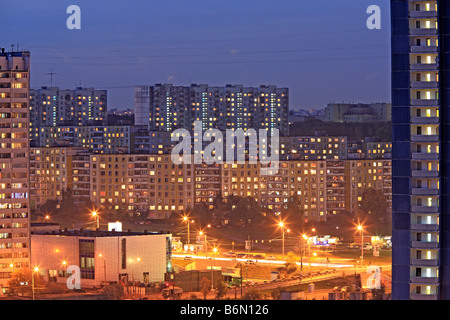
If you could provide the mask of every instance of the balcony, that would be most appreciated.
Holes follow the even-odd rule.
[[[435,241],[425,242],[427,241],[412,241],[411,247],[414,249],[438,249],[439,247],[439,243]]]
[[[435,11],[410,11],[410,18],[415,19],[430,19],[437,18],[437,12]]]
[[[438,69],[438,67],[436,63],[427,64],[423,63],[419,63],[421,64],[411,64],[410,68],[412,72],[413,71],[437,71]]]
[[[437,36],[437,29],[435,28],[412,28],[414,29],[410,29],[410,35],[413,36]]]
[[[439,124],[439,118],[437,117],[412,117],[412,124]]]
[[[435,188],[412,188],[412,195],[416,195],[431,196],[438,196],[439,194],[439,189]]]
[[[411,46],[411,53],[423,54],[432,53],[437,53],[438,51],[438,50],[437,46]]]
[[[415,152],[417,153],[412,153],[412,159],[415,160],[439,160],[439,153],[419,153]]]
[[[437,207],[419,206],[412,206],[411,208],[411,212],[414,213],[439,213],[439,208],[436,206]]]
[[[428,170],[413,170],[412,173],[412,177],[417,178],[435,178],[439,177],[439,172],[436,170],[426,171]]]
[[[432,267],[438,267],[439,265],[439,260],[437,259],[411,259],[411,265],[413,266]]]
[[[411,83],[411,88],[414,89],[438,89],[438,82],[434,81],[414,81],[412,82]]]
[[[436,277],[412,277],[411,282],[413,284],[433,285],[437,285],[438,283],[438,278]]]
[[[438,300],[437,294],[421,294],[411,293],[411,297],[410,295],[411,300]]]
[[[411,99],[411,106],[415,106],[434,107],[432,106],[437,107],[439,106],[439,100],[435,99]]]
[[[439,225],[435,224],[413,224],[411,225],[411,229],[412,231],[423,232],[435,232],[439,231]]]
[[[411,137],[411,141],[414,142],[438,142],[439,140],[439,136],[435,134],[427,135],[424,134],[420,135],[412,135]]]

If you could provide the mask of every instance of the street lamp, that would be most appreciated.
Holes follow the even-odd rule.
[[[214,260],[214,256],[218,251],[218,250],[215,246],[213,249],[213,253],[211,261],[211,290],[215,289],[214,288],[214,281],[213,270]]]
[[[363,256],[364,252],[363,249],[364,251],[363,245],[364,247],[363,238],[363,227],[362,225],[358,225],[357,228],[357,230],[361,232],[361,266],[363,263]]]
[[[37,268],[36,266],[33,270],[32,275],[32,299],[35,300],[35,291],[34,276],[35,272],[38,272],[39,270],[38,266]]]
[[[99,216],[97,212],[98,211],[94,211],[93,210],[92,215],[96,220],[96,224],[98,230],[99,228]]]
[[[190,220],[189,217],[185,216],[183,218],[184,223],[185,222],[187,222],[188,234],[188,252],[190,249],[190,223],[194,223],[194,220]]]
[[[207,237],[207,236],[205,232],[201,231],[199,233],[200,236],[204,235],[205,251],[205,257],[207,261]]]
[[[282,233],[282,256],[284,260],[285,250],[285,226],[283,222],[281,220],[278,224],[278,225],[281,229]],[[287,232],[290,232],[290,229],[287,229]]]

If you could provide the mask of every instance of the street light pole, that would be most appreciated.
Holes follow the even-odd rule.
[[[362,225],[358,225],[357,228],[360,232],[361,230],[361,266],[363,263],[364,246],[363,237],[363,227]]]
[[[39,271],[40,270],[36,267],[35,267],[32,273],[32,299],[35,300],[35,289],[34,276],[35,272]]]

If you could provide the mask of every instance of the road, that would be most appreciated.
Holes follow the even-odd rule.
[[[259,264],[282,265],[286,264],[286,260],[274,260],[246,258],[217,257],[215,255],[214,258],[210,255],[208,259],[214,259],[214,261],[232,261],[241,262],[245,263],[250,260],[255,261]],[[340,259],[333,259],[334,262],[336,260],[341,261],[345,261],[348,263],[340,263],[312,262],[310,266],[316,267],[339,268],[345,268],[354,267],[354,264],[349,263],[352,259],[348,259],[338,258]],[[185,259],[201,259],[205,260],[207,256],[200,255],[178,254],[172,254],[172,258]],[[303,266],[309,266],[308,259],[304,259]],[[314,258],[316,261],[320,259],[323,261],[325,259],[321,258]],[[300,266],[300,261],[295,263]]]

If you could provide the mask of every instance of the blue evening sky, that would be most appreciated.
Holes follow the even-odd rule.
[[[390,102],[390,47],[389,0],[158,0],[101,1],[97,0],[23,0],[2,2],[1,35],[0,46],[11,49],[11,44],[19,44],[19,49],[30,49],[32,56],[31,87],[50,86],[50,71],[54,72],[53,84],[65,88],[72,88],[78,85],[109,89],[109,108],[133,108],[133,85],[168,83],[183,85],[206,83],[212,85],[240,84],[254,86],[273,84],[290,89],[292,109],[323,108],[329,102]],[[370,30],[366,28],[367,8],[371,5],[380,5],[382,18],[381,30]],[[67,15],[66,10],[69,5],[78,5],[81,9],[81,30],[69,30],[66,26]]]

